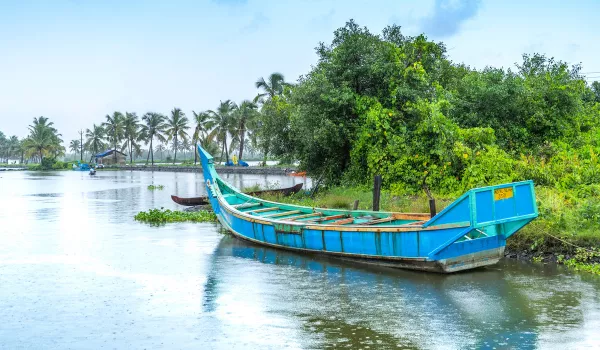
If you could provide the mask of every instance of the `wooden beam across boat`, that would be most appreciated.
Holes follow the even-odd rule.
[[[324,214],[320,212],[315,212],[315,213],[299,215],[297,215],[290,217],[285,218],[285,220],[289,220],[293,221],[295,220],[308,218],[316,216],[320,216]]]
[[[358,224],[361,225],[372,225],[381,223],[385,223],[390,222],[396,220],[396,218],[392,216],[389,217],[372,220]]]
[[[275,210],[279,210],[281,208],[277,207],[269,207],[267,208],[259,209],[247,212],[248,213],[254,214],[259,213],[271,211]]]
[[[347,219],[342,219],[334,221],[328,224],[333,225],[342,225],[349,224],[354,222],[354,218],[345,218]]]
[[[278,213],[269,214],[261,216],[263,218],[272,218],[285,216],[297,214],[302,212],[299,210],[292,210],[294,211],[289,211]]]
[[[252,208],[256,206],[262,206],[263,204],[259,202],[254,202],[256,203],[245,203],[241,204],[233,205],[233,207],[239,210],[244,209]]]
[[[337,215],[325,216],[325,217],[309,220],[306,222],[320,222],[338,219],[345,218],[349,217],[348,216],[348,214],[339,214]]]

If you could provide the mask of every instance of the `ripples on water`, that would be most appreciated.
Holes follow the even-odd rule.
[[[157,207],[176,208],[169,195],[191,196],[204,194],[201,175],[183,173],[105,172],[94,177],[78,172],[43,173],[7,172],[0,177],[0,348],[62,349],[71,348],[173,349],[238,348],[280,349],[284,348],[443,349],[490,348],[519,349],[548,348],[567,349],[600,346],[600,278],[572,273],[556,267],[507,261],[491,268],[446,276],[416,272],[365,267],[337,260],[303,256],[248,244],[223,233],[216,224],[172,224],[156,228],[132,221],[136,212]],[[239,187],[254,184],[288,186],[303,179],[277,176],[231,175],[226,179]],[[145,188],[151,183],[166,185],[163,191],[150,191]]]

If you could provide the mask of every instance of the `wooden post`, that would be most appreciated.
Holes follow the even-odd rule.
[[[353,206],[353,210],[357,210],[358,209],[359,201],[360,200],[355,200]]]
[[[373,198],[373,211],[379,211],[380,207],[380,197],[381,191],[382,179],[381,175],[377,175],[374,177]]]
[[[436,214],[436,206],[435,199],[431,198],[429,201],[430,213],[431,217],[434,217]]]

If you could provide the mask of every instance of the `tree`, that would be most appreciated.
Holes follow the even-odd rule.
[[[85,146],[93,155],[97,154],[105,148],[104,140],[105,138],[105,132],[104,128],[100,125],[93,124],[92,129],[87,129],[85,134],[86,138]]]
[[[122,149],[127,149],[130,156],[130,164],[134,163],[133,162],[133,152],[139,153],[140,149],[140,145],[138,143],[141,139],[139,119],[136,113],[132,113],[126,112],[125,116],[123,120],[123,136],[125,140]]]
[[[106,136],[109,142],[111,142],[115,151],[117,150],[117,144],[122,140],[123,136],[123,124],[124,116],[119,112],[115,111],[112,116],[106,114],[106,121],[102,125],[104,128]],[[116,165],[117,160],[116,156],[118,155],[114,151],[114,161]]]
[[[223,154],[224,150],[227,161],[229,158],[229,153],[227,147],[227,139],[231,124],[232,114],[237,108],[236,104],[230,100],[221,101],[216,111],[211,110],[207,111],[211,117],[211,121],[214,127],[214,131],[218,142],[222,143],[221,160],[222,162]]]
[[[164,135],[167,126],[165,122],[166,117],[158,113],[149,112],[145,114],[142,118],[144,123],[141,128],[141,134],[146,140],[146,144],[149,144],[148,156],[151,157],[151,164],[154,165],[154,158],[153,141],[155,137],[161,142],[166,142],[166,139]],[[148,158],[145,163],[148,164]]]
[[[194,111],[192,111],[193,115],[193,120],[195,124],[194,132],[192,138],[192,145],[195,149],[197,143],[199,142],[203,144],[209,138],[210,132],[213,126],[210,113],[204,112],[197,113]],[[194,164],[196,164],[198,159],[198,154],[196,150],[194,150]]]
[[[39,156],[40,162],[47,155],[57,156],[64,152],[64,147],[61,145],[62,141],[61,136],[53,126],[53,122],[49,122],[48,118],[42,116],[38,118],[34,118],[33,124],[29,126],[29,135],[23,144],[29,154]]]
[[[272,98],[282,94],[286,85],[284,77],[281,73],[276,72],[269,75],[266,81],[263,77],[258,79],[255,83],[256,88],[263,91],[256,96],[254,102],[262,101],[264,97]]]
[[[168,141],[173,140],[174,144],[174,149],[175,153],[173,163],[174,165],[176,161],[178,143],[179,140],[186,140],[188,136],[185,130],[189,129],[188,123],[188,119],[182,111],[178,108],[174,108],[171,112],[171,117],[167,119],[167,124],[166,133],[168,136]]]
[[[249,123],[251,124],[258,115],[257,110],[258,106],[254,103],[248,100],[244,100],[234,114],[234,118],[237,123],[238,127],[239,143],[239,150],[238,159],[242,160],[244,148],[245,138],[247,131],[247,127]]]
[[[69,150],[75,154],[79,153],[81,149],[81,145],[82,147],[80,140],[71,140],[69,146]]]
[[[165,159],[164,158],[162,153],[168,150],[166,148],[163,142],[156,147],[156,152],[159,152],[160,154],[161,160]],[[166,143],[166,138],[165,141]]]

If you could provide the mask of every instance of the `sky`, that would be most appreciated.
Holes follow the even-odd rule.
[[[199,1],[38,0],[0,0],[0,132],[25,138],[34,116],[48,116],[63,136],[65,143],[78,138],[78,131],[100,123],[114,111],[135,112],[140,116],[150,111],[166,114],[174,107],[181,108],[186,114],[216,108],[220,100],[232,99],[237,102],[254,97],[257,93],[254,83],[257,79],[279,71],[291,82],[308,72],[317,59],[314,48],[321,42],[330,43],[335,29],[341,27],[351,18],[375,34],[390,24],[400,25],[405,35],[425,34],[429,39],[445,42],[451,60],[479,69],[489,66],[508,68],[521,61],[522,54],[539,52],[573,64],[581,63],[589,77],[600,76],[600,48],[598,44],[600,0],[563,1],[465,0],[377,0],[365,1],[343,0],[213,0]]]

